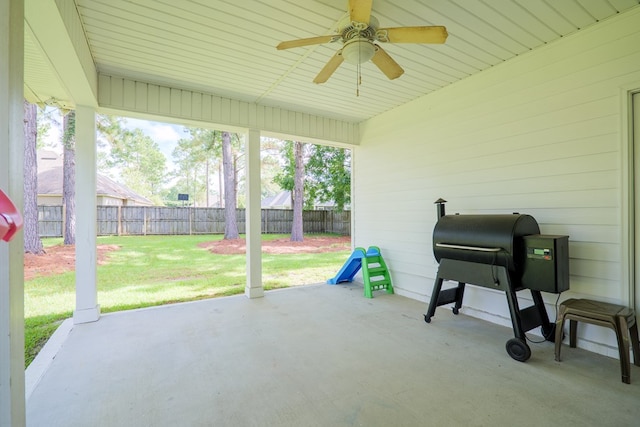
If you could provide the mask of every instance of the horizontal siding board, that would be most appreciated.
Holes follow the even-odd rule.
[[[571,241],[569,248],[570,252],[571,258],[575,260],[596,261],[614,263],[618,262],[620,257],[620,247],[616,243],[608,244],[600,242],[587,242]]]

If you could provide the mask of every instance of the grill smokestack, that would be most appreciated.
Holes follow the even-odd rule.
[[[438,220],[445,215],[445,204],[447,201],[441,198],[440,198],[433,203],[437,205],[437,216]]]

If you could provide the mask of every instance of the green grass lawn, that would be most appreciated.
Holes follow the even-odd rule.
[[[219,255],[198,247],[199,243],[223,239],[221,235],[201,235],[197,236],[142,236],[98,237],[97,244],[119,245],[119,250],[108,253],[106,264],[97,266],[98,300],[102,313],[244,293],[246,278],[245,255]],[[75,271],[46,277],[38,277],[25,282],[25,358],[27,367],[42,346],[64,319],[71,317],[75,302]],[[345,251],[314,254],[283,254],[275,255],[263,253],[262,258],[263,283],[265,290],[322,282],[335,275],[350,253]],[[287,235],[263,235],[263,240],[287,238]],[[61,239],[46,239],[45,247],[61,243]]]

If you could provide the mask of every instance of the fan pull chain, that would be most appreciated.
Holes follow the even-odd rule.
[[[356,96],[359,97],[359,85],[360,87],[362,81],[361,76],[361,52],[360,45],[358,45],[358,56],[357,67],[356,88]]]
[[[361,66],[358,62],[357,67],[356,86],[356,96],[359,97],[359,87],[361,84]]]

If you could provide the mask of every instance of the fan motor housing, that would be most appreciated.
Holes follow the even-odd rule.
[[[350,21],[349,17],[344,18],[340,23],[338,28],[343,40],[345,43],[355,38],[363,38],[371,41],[375,39],[376,33],[379,26],[378,20],[372,15],[368,25],[363,23],[357,23]]]

